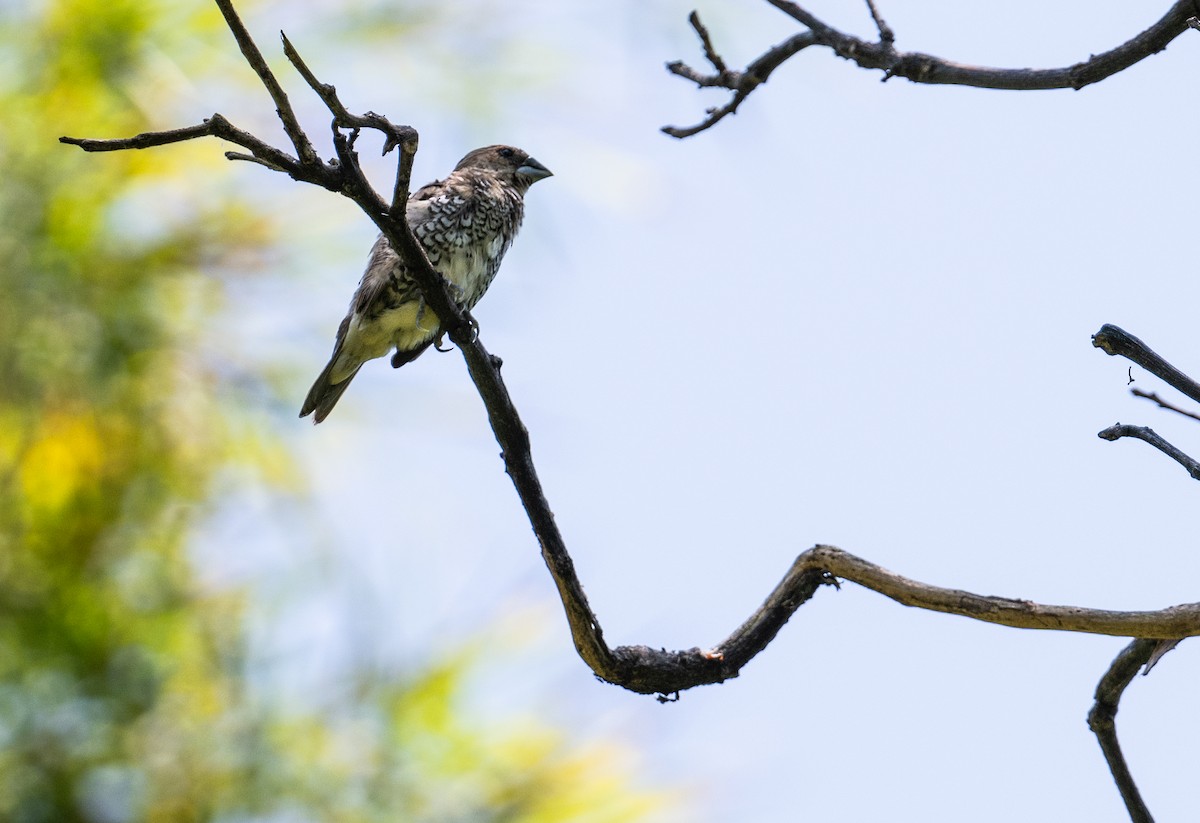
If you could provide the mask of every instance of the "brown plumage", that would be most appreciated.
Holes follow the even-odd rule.
[[[531,184],[552,173],[522,150],[507,146],[489,146],[468,153],[445,180],[433,182],[414,192],[407,204],[407,220],[435,269],[455,287],[459,303],[469,310],[478,302],[491,283],[523,220],[523,197]],[[406,262],[399,257],[382,234],[373,246],[365,272],[338,331],[332,357],[309,391],[300,414],[301,418],[315,412],[314,423],[324,421],[363,363],[396,349],[391,362],[397,368],[415,359],[433,342],[440,330],[440,319],[427,307]]]

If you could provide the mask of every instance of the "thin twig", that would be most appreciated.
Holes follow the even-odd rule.
[[[1078,89],[1103,80],[1166,48],[1169,43],[1192,26],[1190,21],[1200,14],[1200,0],[1177,0],[1160,20],[1119,46],[1072,65],[1049,69],[997,68],[966,65],[919,52],[898,52],[893,48],[894,33],[880,17],[874,3],[867,0],[881,40],[874,42],[847,34],[830,26],[791,0],[766,0],[808,30],[798,35],[807,39],[793,43],[791,39],[769,50],[759,60],[780,52],[781,47],[788,52],[786,59],[809,45],[821,45],[863,68],[883,70],[885,78],[902,77],[916,83],[961,85],[994,89],[1023,90]],[[727,114],[733,113],[753,89],[744,87],[743,76],[754,74],[758,85],[766,81],[770,72],[748,68],[743,72],[724,70],[708,76],[678,61],[667,64],[670,71],[703,87],[714,86],[727,88],[737,99],[723,107],[711,110],[703,121],[692,127],[664,127],[663,132],[676,137],[685,137],[710,128]],[[782,61],[772,61],[776,68]]]
[[[277,114],[285,131],[296,150],[301,162],[309,164],[319,160],[314,148],[301,127],[286,94],[268,66],[261,52],[240,19],[230,0],[215,0],[246,61],[259,77],[274,102]]]
[[[294,179],[315,184],[336,192],[340,185],[337,171],[316,159],[311,163],[303,163],[287,153],[234,126],[220,114],[214,114],[198,125],[178,129],[143,133],[128,138],[100,139],[60,137],[60,142],[77,146],[88,152],[103,152],[150,148],[188,140],[211,136],[236,144],[248,150],[255,161],[271,169],[282,171]],[[248,158],[236,152],[228,159],[243,160]]]
[[[1094,704],[1088,715],[1088,725],[1095,734],[1133,823],[1153,823],[1153,819],[1141,796],[1123,755],[1117,738],[1115,719],[1121,697],[1139,670],[1150,658],[1158,642],[1153,640],[1137,639],[1129,644],[1114,660],[1097,685]]]
[[[682,139],[705,130],[728,115],[736,113],[737,109],[753,90],[766,81],[776,68],[797,53],[817,43],[817,37],[811,32],[804,32],[793,36],[770,49],[741,71],[728,70],[712,75],[703,75],[680,61],[675,61],[667,64],[668,71],[696,83],[700,87],[719,87],[734,90],[733,96],[726,105],[708,110],[706,119],[692,127],[665,126],[660,131],[674,137]]]
[[[1200,463],[1171,444],[1148,427],[1144,427],[1122,424],[1117,424],[1099,432],[1098,436],[1102,439],[1114,441],[1124,437],[1134,438],[1146,442],[1183,466],[1193,479],[1200,480]]]
[[[254,163],[263,166],[269,170],[286,173],[286,169],[282,167],[278,166],[258,157],[240,152],[227,151],[223,154],[228,160],[235,161],[242,161]]]
[[[336,136],[340,128],[371,128],[383,132],[385,137],[382,154],[386,155],[395,148],[400,147],[397,171],[389,213],[394,219],[404,215],[411,185],[412,168],[420,138],[416,130],[406,125],[395,126],[386,117],[370,112],[360,116],[350,113],[338,98],[335,86],[321,82],[310,69],[285,34],[280,32],[285,55],[334,116],[332,128]]]
[[[727,71],[727,67],[723,60],[713,47],[708,30],[701,21],[698,12],[694,10],[688,16],[689,23],[700,38],[705,57],[718,73]]]
[[[876,25],[880,38],[881,45],[888,46],[893,45],[895,38],[894,32],[882,17],[877,8],[874,0],[866,0],[869,10],[871,16]]]
[[[1162,399],[1154,392],[1146,392],[1140,389],[1135,389],[1130,390],[1132,395],[1152,401],[1161,408],[1172,411],[1195,420],[1200,421],[1200,415],[1176,406]]]
[[[334,85],[322,83],[309,68],[284,32],[280,31],[280,36],[285,55],[300,75],[326,105],[334,116],[336,124],[351,127],[354,116],[346,109],[337,96]]]
[[[101,152],[151,148],[213,135],[217,126],[214,120],[221,117],[219,114],[197,125],[158,132],[143,132],[128,138],[107,139],[75,138],[65,136],[58,138],[62,143],[78,146],[89,152]]]
[[[391,216],[397,219],[406,214],[406,208],[411,189],[412,170],[418,145],[418,140],[414,131],[411,139],[399,143],[400,153],[397,165],[397,173],[393,188],[393,196],[390,211]],[[384,152],[389,151],[385,144]]]

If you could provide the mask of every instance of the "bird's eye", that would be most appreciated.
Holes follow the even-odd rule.
[[[513,149],[506,147],[499,150],[499,156],[506,158],[510,158],[514,155]]]

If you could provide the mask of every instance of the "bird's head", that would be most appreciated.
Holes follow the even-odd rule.
[[[477,149],[469,153],[460,161],[455,170],[475,170],[486,171],[496,175],[504,182],[524,189],[541,179],[552,176],[552,172],[524,151],[514,147],[502,145],[494,145]]]

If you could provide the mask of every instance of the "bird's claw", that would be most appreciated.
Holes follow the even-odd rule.
[[[443,347],[443,343],[446,333],[444,330],[438,332],[435,338],[433,345],[436,350],[443,353],[451,351],[452,347]]]
[[[467,309],[463,313],[465,319],[469,325],[471,330],[471,341],[473,342],[478,339],[480,327],[478,322]]]

